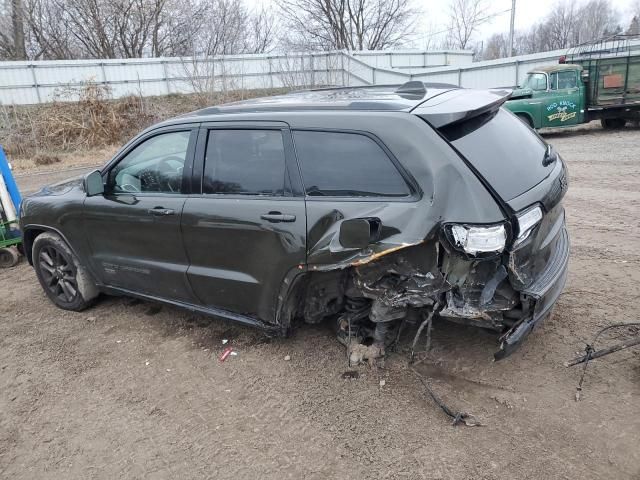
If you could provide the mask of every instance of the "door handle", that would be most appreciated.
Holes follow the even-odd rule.
[[[155,216],[161,216],[174,215],[175,211],[172,209],[170,209],[162,207],[155,207],[153,208],[148,210],[148,213]]]
[[[267,221],[274,223],[287,222],[293,222],[296,220],[296,216],[291,214],[283,214],[279,212],[272,211],[267,214],[262,214],[260,218]]]

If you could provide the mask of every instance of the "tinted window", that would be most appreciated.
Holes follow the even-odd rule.
[[[293,136],[307,195],[317,196],[406,196],[410,194],[408,186],[390,159],[381,147],[369,137],[358,134],[327,132],[296,131]]]
[[[502,107],[497,113],[478,117],[463,124],[441,129],[446,138],[464,155],[501,196],[506,202],[536,185],[548,175],[554,167],[554,163],[546,166],[543,163],[546,146],[543,142],[531,129]]]
[[[279,130],[210,130],[208,137],[203,184],[203,193],[218,193],[260,195],[283,195],[285,180],[285,159],[282,135]]]
[[[107,185],[107,190],[113,192],[146,192],[181,193],[182,176],[190,135],[190,131],[163,133],[144,141],[127,154],[109,173]]]

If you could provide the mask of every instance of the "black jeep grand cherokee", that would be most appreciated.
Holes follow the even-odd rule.
[[[129,295],[164,302],[285,334],[298,318],[313,324],[329,317],[338,324],[339,337],[350,346],[368,344],[354,360],[379,356],[401,326],[437,317],[500,331],[499,359],[510,353],[549,312],[566,282],[569,246],[561,200],[567,189],[566,167],[560,157],[534,132],[501,106],[509,92],[467,90],[446,85],[411,82],[399,87],[341,88],[306,91],[208,108],[155,125],[129,142],[105,167],[84,177],[46,188],[22,202],[21,221],[27,254],[47,295],[61,308],[79,311],[89,306],[100,292]]]

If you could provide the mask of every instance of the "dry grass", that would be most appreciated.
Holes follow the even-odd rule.
[[[48,104],[27,106],[0,106],[0,144],[13,160],[28,158],[36,165],[49,165],[57,162],[52,158],[59,157],[61,153],[79,152],[121,145],[141,130],[162,120],[207,106],[200,95],[172,95],[160,97],[130,96],[114,100],[108,87],[93,83],[86,83],[82,87],[63,90],[58,93],[54,102]],[[230,91],[220,95],[207,102],[212,105],[253,97],[281,93],[281,91]]]
[[[61,162],[61,158],[56,155],[51,155],[40,153],[34,156],[32,160],[35,165],[39,166],[50,165]]]

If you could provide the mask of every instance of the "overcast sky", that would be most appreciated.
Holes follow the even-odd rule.
[[[449,9],[449,0],[414,0],[416,7],[423,11],[418,26],[419,33],[414,46],[418,48],[424,48],[424,41],[426,36],[446,29],[447,18]],[[560,0],[516,0],[516,13],[515,24],[516,30],[524,30],[543,18],[546,13]],[[511,0],[489,0],[492,19],[480,28],[480,32],[476,36],[475,40],[482,40],[488,38],[490,34],[509,31]],[[630,21],[630,12],[633,4],[640,0],[612,0],[619,12],[623,15],[624,22]],[[248,5],[271,5],[274,0],[247,0]],[[625,23],[623,27],[628,27]]]

